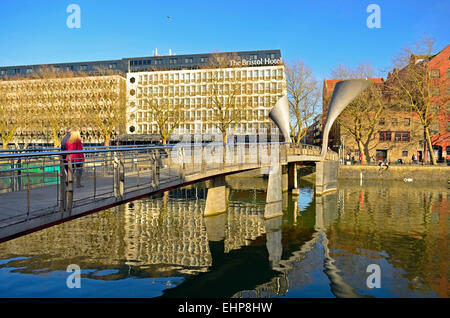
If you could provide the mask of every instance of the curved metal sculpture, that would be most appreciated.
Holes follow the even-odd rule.
[[[323,131],[323,138],[321,155],[323,159],[326,155],[328,147],[328,137],[330,129],[334,122],[340,114],[350,102],[360,94],[373,83],[372,81],[359,79],[353,80],[346,80],[338,82],[335,87],[331,99],[328,109],[327,117],[325,123]]]
[[[282,134],[284,138],[285,142],[291,142],[290,132],[289,117],[289,103],[286,95],[282,96],[274,106],[269,113],[269,116],[274,122],[278,127]]]

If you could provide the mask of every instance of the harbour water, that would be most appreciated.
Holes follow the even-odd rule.
[[[304,180],[299,180],[300,187],[299,196],[285,193],[283,197],[283,217],[265,220],[264,215],[266,181],[262,178],[229,178],[230,184],[226,214],[204,218],[203,213],[207,191],[203,184],[175,190],[89,215],[17,238],[0,244],[0,297],[273,297],[448,297],[448,190],[445,184],[411,183],[388,181],[340,181],[336,192],[320,197],[314,196],[314,185]],[[68,282],[72,273],[66,269],[73,263],[81,269],[80,288],[69,288]],[[373,273],[367,270],[372,263],[379,266],[379,288],[369,288],[368,279]]]

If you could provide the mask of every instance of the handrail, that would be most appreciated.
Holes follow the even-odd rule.
[[[198,146],[204,147],[223,146],[250,145],[276,145],[289,144],[291,143],[284,142],[274,143],[270,142],[250,143],[221,143],[204,143],[200,144],[194,143],[184,144],[186,143],[180,143],[169,145],[162,145],[142,147],[115,148],[105,149],[97,149],[93,150],[85,149],[81,150],[59,151],[35,152],[28,153],[12,154],[0,154],[0,160],[11,159],[15,159],[35,157],[58,156],[81,153],[85,154],[98,153],[120,152],[142,150],[172,149],[173,148],[190,148]]]

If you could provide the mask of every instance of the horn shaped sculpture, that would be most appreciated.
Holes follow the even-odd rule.
[[[273,120],[281,132],[286,142],[291,142],[290,134],[289,115],[289,103],[286,95],[282,96],[274,106],[269,113],[269,117]]]
[[[325,123],[323,133],[323,139],[321,155],[323,160],[327,152],[328,144],[328,137],[330,129],[334,122],[340,114],[350,102],[360,94],[373,83],[368,80],[354,79],[356,80],[346,80],[338,82],[335,87],[331,99],[328,109],[327,117]]]

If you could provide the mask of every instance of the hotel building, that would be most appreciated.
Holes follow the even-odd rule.
[[[237,134],[257,133],[262,129],[275,127],[267,115],[279,98],[286,94],[285,72],[280,50],[267,50],[263,51],[253,51],[183,55],[155,56],[102,61],[20,66],[0,67],[0,82],[18,81],[25,82],[32,80],[34,74],[44,67],[71,73],[72,80],[78,77],[100,78],[106,74],[120,76],[126,79],[126,85],[119,86],[124,89],[126,115],[120,125],[124,129],[115,129],[114,134],[119,140],[128,141],[142,140],[149,142],[160,139],[161,133],[157,118],[161,109],[174,115],[168,116],[164,127],[171,132],[169,140],[178,140],[182,134],[219,133],[215,100],[227,101],[233,105],[224,111],[229,113],[230,122],[228,129]],[[78,95],[85,96],[83,85],[79,85]],[[234,112],[238,112],[240,116],[233,116]],[[20,104],[20,96],[15,99]],[[74,107],[75,112],[82,108]]]

